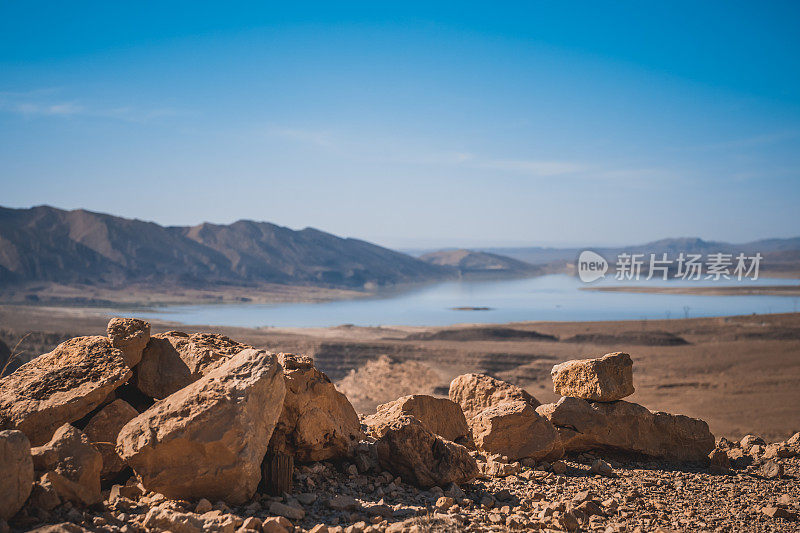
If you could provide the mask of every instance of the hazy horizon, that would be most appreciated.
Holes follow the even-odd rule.
[[[316,5],[299,8],[250,4],[240,11],[190,3],[156,7],[92,2],[78,5],[6,4],[0,8],[0,159],[4,205],[21,208],[45,203],[68,209],[81,208],[171,225],[261,220],[293,228],[311,227],[396,248],[622,245],[685,235],[735,243],[800,235],[800,35],[796,30],[800,5],[784,1],[755,5],[731,2],[599,5],[590,3],[509,6],[487,10],[468,5]]]

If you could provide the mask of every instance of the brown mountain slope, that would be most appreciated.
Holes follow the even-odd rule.
[[[239,221],[229,225],[204,224],[193,227],[163,227],[158,224],[81,210],[66,211],[47,206],[40,206],[28,209],[0,208],[0,285],[45,281],[65,284],[122,285],[129,283],[168,283],[175,286],[242,285],[262,283],[303,284],[355,288],[390,285],[450,277],[453,271],[360,240],[340,238],[312,228],[297,231],[263,222]]]

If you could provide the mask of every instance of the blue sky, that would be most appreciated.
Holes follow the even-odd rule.
[[[437,3],[291,4],[185,2],[0,2],[0,206],[26,207],[41,204],[88,209],[175,225],[257,219],[297,228],[310,226],[395,247],[637,243],[669,236],[691,236],[739,242],[760,238],[800,236],[800,4],[793,2],[615,2]]]

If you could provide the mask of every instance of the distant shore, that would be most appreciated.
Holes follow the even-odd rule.
[[[150,286],[146,284],[138,284],[122,288],[88,285],[41,284],[0,289],[0,303],[33,306],[83,308],[108,308],[125,309],[162,307],[176,305],[197,305],[241,303],[268,304],[297,302],[302,303],[316,303],[373,296],[373,292],[364,290],[298,285],[262,284],[251,286],[212,286],[203,288]]]
[[[434,284],[458,281],[485,281],[518,279],[538,277],[552,272],[542,270],[535,273],[516,274],[498,273],[400,283],[396,285],[355,287],[339,287],[315,285],[260,283],[247,286],[241,285],[211,285],[201,288],[166,285],[153,285],[142,282],[119,287],[103,285],[81,284],[70,285],[48,282],[41,282],[0,287],[0,305],[21,305],[39,307],[134,309],[187,305],[240,304],[322,303],[334,301],[392,296]]]
[[[602,287],[582,287],[580,290],[608,292],[642,293],[657,294],[673,294],[719,296],[742,296],[747,295],[800,297],[800,285],[766,285],[764,286],[701,286],[697,287],[677,286],[670,287],[656,286],[624,286]]]

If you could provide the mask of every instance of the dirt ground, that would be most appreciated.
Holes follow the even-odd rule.
[[[190,326],[153,322],[153,333],[171,330],[220,332],[247,343],[277,351],[313,353],[318,365],[346,392],[360,412],[371,412],[376,405],[404,394],[423,393],[446,395],[449,381],[459,373],[484,372],[522,385],[543,403],[556,400],[549,373],[554,364],[571,359],[597,356],[614,351],[626,351],[633,357],[636,393],[627,399],[653,409],[706,419],[714,435],[737,439],[748,433],[758,434],[770,441],[785,439],[800,429],[800,313],[716,318],[605,322],[533,322],[496,325],[479,325],[442,328],[414,327],[285,329]],[[11,349],[25,335],[34,331],[18,345],[24,361],[49,349],[66,337],[104,333],[108,317],[96,309],[10,305],[0,305],[0,337]]]

